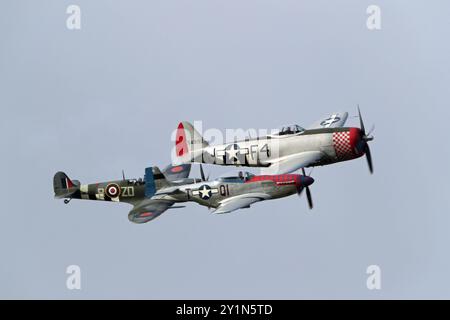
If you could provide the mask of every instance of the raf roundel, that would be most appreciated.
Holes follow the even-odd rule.
[[[108,185],[107,186],[105,190],[106,195],[110,197],[111,198],[115,198],[119,196],[120,194],[120,188],[117,184],[113,183]]]
[[[172,173],[177,173],[183,171],[183,167],[181,166],[174,166],[176,167],[172,167],[171,170]]]

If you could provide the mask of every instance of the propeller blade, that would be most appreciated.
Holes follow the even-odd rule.
[[[365,136],[366,135],[365,130],[364,124],[362,118],[359,106],[358,104],[357,109],[358,107],[358,112],[360,123],[360,128],[363,136]]]
[[[205,178],[205,176],[202,165],[200,163],[200,172],[202,181],[207,181]]]
[[[313,203],[311,193],[309,187],[304,188],[306,189],[306,193],[309,207],[311,209],[313,209]]]
[[[373,174],[373,166],[371,154],[370,149],[367,143],[366,145],[365,152],[367,161],[369,168],[370,173]]]
[[[305,190],[306,188],[306,194],[309,207],[311,210],[313,207],[313,203],[311,193],[309,187],[310,186],[307,186],[303,188],[298,193],[300,196],[304,188]],[[303,167],[302,170],[302,174],[305,176],[307,176]],[[312,173],[312,170],[311,171]]]
[[[372,126],[368,133],[366,135],[365,129],[360,110],[359,105],[358,106],[358,113],[360,122],[361,138],[362,142],[363,140],[363,145],[360,146],[363,147],[363,150],[366,155],[367,162],[368,164],[370,173],[373,174],[373,164],[370,149],[368,143],[370,141],[374,139],[374,137],[369,135],[374,131],[375,127],[373,124]]]

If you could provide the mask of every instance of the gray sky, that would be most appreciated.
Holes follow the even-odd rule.
[[[198,1],[15,1],[3,1],[0,12],[0,83],[2,171],[0,241],[0,298],[450,298],[450,259],[448,251],[450,218],[448,172],[448,85],[450,81],[448,1],[263,1]],[[128,205],[74,200],[67,206],[53,199],[52,176],[58,169],[85,183],[119,178],[122,167],[130,177],[143,176],[145,166],[168,164],[173,145],[169,136],[180,120],[202,120],[205,128],[273,128],[293,122],[306,126],[330,111],[347,110],[354,116],[359,102],[367,126],[376,124],[375,139],[371,144],[376,174],[370,176],[364,159],[314,169],[312,191],[316,207],[309,213],[305,199],[293,197],[263,203],[226,215],[213,215],[205,208],[190,203],[186,209],[170,211],[151,223],[136,226],[127,221]],[[73,264],[81,266],[82,290],[69,291],[66,287],[66,266]],[[378,264],[382,271],[382,290],[366,289],[366,266]],[[382,30],[368,31],[366,8],[372,3],[381,6]],[[67,5],[78,4],[81,8],[81,30],[66,29]],[[222,170],[208,166],[212,177]],[[356,118],[349,118],[349,124],[357,125]]]

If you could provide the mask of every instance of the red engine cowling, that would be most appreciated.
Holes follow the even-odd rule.
[[[361,157],[365,153],[358,150],[358,146],[361,141],[361,132],[359,128],[351,128],[347,131],[335,132],[333,134],[333,145],[335,150],[336,156],[339,161],[343,161]]]

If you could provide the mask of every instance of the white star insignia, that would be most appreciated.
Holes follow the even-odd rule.
[[[233,159],[238,157],[236,156],[239,150],[234,148],[236,147],[233,144],[232,148],[231,148],[227,150],[226,151],[230,159]]]
[[[202,198],[206,198],[210,197],[210,189],[209,189],[205,186],[203,186],[199,191],[200,193]]]

